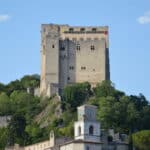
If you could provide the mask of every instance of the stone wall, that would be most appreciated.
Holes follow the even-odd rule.
[[[0,116],[0,127],[6,127],[8,124],[8,122],[11,118],[11,116]]]
[[[41,36],[42,41],[41,54],[41,79],[40,92],[50,97],[52,94],[60,92],[65,86],[69,84],[82,82],[89,81],[94,87],[98,83],[106,79],[110,80],[109,63],[109,57],[108,28],[107,26],[103,27],[73,27],[66,25],[60,25],[46,24],[42,25]]]

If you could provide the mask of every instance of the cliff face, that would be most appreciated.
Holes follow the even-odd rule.
[[[48,126],[54,118],[59,118],[62,113],[61,108],[61,104],[60,97],[58,96],[56,96],[52,98],[48,103],[44,109],[36,116],[34,120],[39,124],[41,128]]]

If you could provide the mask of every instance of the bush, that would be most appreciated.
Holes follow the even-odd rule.
[[[150,130],[144,130],[133,134],[132,136],[133,140],[133,145],[137,148],[141,150],[149,150],[150,148]]]

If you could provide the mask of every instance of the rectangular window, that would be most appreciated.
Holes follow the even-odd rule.
[[[81,66],[81,70],[86,70],[86,67],[85,66]]]
[[[69,32],[73,32],[75,30],[73,28],[69,28]]]
[[[91,49],[92,51],[95,50],[95,46],[93,45],[91,45]]]
[[[74,70],[74,66],[70,66],[69,68],[70,70]]]
[[[85,28],[81,28],[80,30],[81,32],[85,32]]]
[[[92,28],[92,31],[95,32],[96,32],[96,28]]]
[[[76,50],[78,50],[79,52],[80,48],[80,44],[77,44],[76,46]]]

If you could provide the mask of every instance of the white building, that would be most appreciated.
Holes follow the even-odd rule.
[[[60,150],[101,150],[103,145],[100,139],[100,123],[96,121],[96,106],[88,105],[84,105],[79,107],[78,108],[78,120],[74,125],[74,140],[64,144],[60,146]]]

